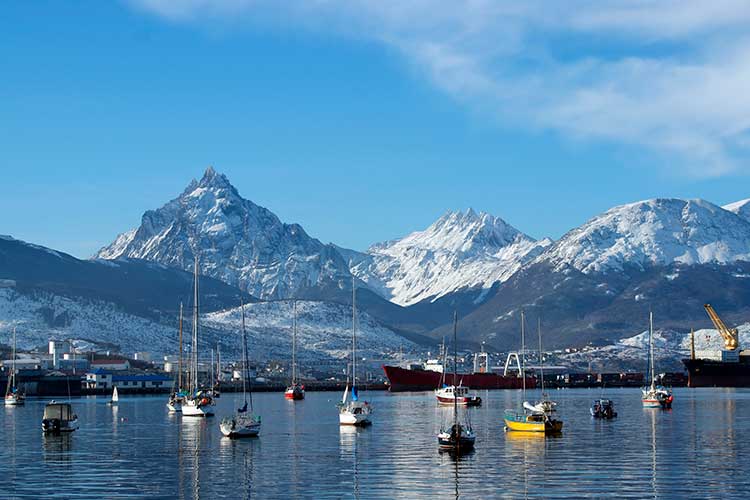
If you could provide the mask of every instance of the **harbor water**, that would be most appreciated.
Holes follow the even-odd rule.
[[[254,394],[255,409],[263,418],[260,438],[236,440],[223,437],[217,427],[222,416],[231,413],[242,395],[225,394],[217,400],[216,417],[201,419],[166,413],[166,396],[121,396],[119,406],[107,406],[105,397],[72,399],[81,429],[68,436],[42,436],[40,424],[46,400],[29,399],[25,406],[0,409],[0,452],[3,475],[0,488],[2,498],[422,498],[742,498],[750,496],[750,389],[676,389],[673,411],[641,408],[639,389],[608,389],[604,395],[614,400],[619,417],[609,422],[591,419],[588,408],[601,389],[552,390],[565,426],[561,437],[548,437],[503,431],[502,410],[520,404],[521,391],[482,391],[483,406],[468,410],[477,435],[476,452],[458,459],[437,451],[436,434],[453,409],[437,407],[433,393],[364,392],[375,408],[374,425],[363,429],[340,427],[335,405],[340,393],[309,393],[303,402],[286,401],[281,393]]]

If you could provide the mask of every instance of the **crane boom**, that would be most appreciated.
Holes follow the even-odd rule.
[[[734,351],[739,347],[739,337],[737,328],[728,328],[718,315],[710,304],[705,304],[704,307],[714,325],[724,340],[726,349]]]

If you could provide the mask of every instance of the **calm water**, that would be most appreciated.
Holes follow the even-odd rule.
[[[402,498],[579,497],[686,498],[748,497],[750,493],[750,417],[750,390],[677,389],[672,412],[641,409],[638,389],[608,390],[607,395],[616,401],[619,418],[609,422],[592,421],[587,411],[592,399],[600,394],[598,390],[565,390],[553,392],[566,426],[562,437],[520,436],[502,431],[502,409],[513,405],[521,395],[518,391],[481,392],[485,405],[469,411],[478,436],[477,451],[457,461],[437,451],[435,435],[447,410],[437,408],[433,396],[427,393],[393,394],[378,392],[366,394],[375,406],[375,425],[366,429],[339,428],[333,393],[308,393],[306,401],[289,403],[281,394],[255,394],[256,409],[263,415],[261,438],[234,441],[221,436],[218,426],[221,416],[232,411],[234,396],[226,393],[219,401],[216,417],[203,420],[166,414],[165,397],[122,397],[118,407],[106,407],[104,397],[73,400],[82,428],[69,436],[44,437],[39,429],[45,400],[29,400],[24,408],[0,408],[0,452],[3,474],[0,497],[117,498],[123,497],[230,498],[304,497],[309,498]]]

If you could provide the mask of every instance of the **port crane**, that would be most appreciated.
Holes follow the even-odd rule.
[[[728,328],[710,304],[705,304],[704,307],[715,327],[723,338],[726,350],[733,351],[737,350],[739,346],[739,336],[737,328]]]

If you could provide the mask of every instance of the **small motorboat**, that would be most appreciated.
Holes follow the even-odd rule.
[[[506,410],[504,415],[504,419],[506,430],[514,431],[537,432],[548,434],[556,434],[562,432],[563,422],[551,417],[547,413]]]
[[[608,399],[598,399],[594,400],[590,410],[592,417],[600,419],[611,419],[617,417],[617,413],[614,408],[614,405],[612,401]]]
[[[72,406],[68,403],[58,403],[53,400],[45,406],[42,424],[42,429],[45,434],[55,434],[67,432],[73,432],[79,428],[78,419],[77,415],[73,411]]]
[[[460,386],[445,386],[435,391],[435,394],[439,404],[444,405],[453,405],[455,403],[462,406],[480,406],[482,401],[480,396],[470,395],[468,387],[459,385]]]

